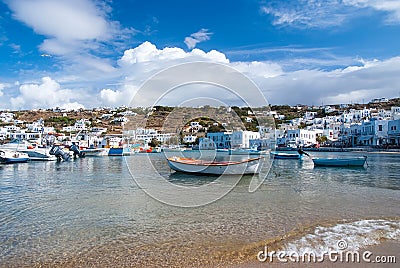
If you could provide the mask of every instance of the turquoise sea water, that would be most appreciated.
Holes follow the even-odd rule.
[[[118,263],[128,263],[134,266],[171,266],[197,266],[230,252],[282,235],[302,226],[336,224],[347,222],[351,225],[360,220],[382,220],[367,228],[392,228],[380,237],[371,237],[377,244],[381,238],[400,239],[399,219],[400,213],[400,154],[373,154],[368,156],[368,168],[315,168],[310,160],[275,160],[267,178],[256,192],[249,194],[248,187],[252,176],[245,176],[230,193],[221,199],[208,205],[195,208],[182,208],[166,205],[150,197],[136,185],[129,172],[126,162],[133,163],[135,175],[153,180],[142,164],[147,154],[125,157],[88,157],[68,162],[33,162],[21,164],[0,165],[0,266],[15,266],[41,264],[79,266]],[[170,172],[163,154],[153,154],[149,156],[167,180],[178,185],[199,185],[211,183],[216,177],[188,175]],[[330,156],[359,155],[355,153],[312,153],[316,156]],[[288,242],[288,247],[299,247],[294,240]],[[366,237],[353,228],[354,236]],[[254,256],[263,248],[254,247]],[[299,231],[299,235],[310,235]],[[320,244],[329,243],[321,239]]]

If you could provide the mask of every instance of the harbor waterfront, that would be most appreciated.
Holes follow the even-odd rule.
[[[163,153],[108,157],[87,157],[65,162],[48,161],[0,165],[0,267],[47,266],[85,267],[89,266],[178,267],[218,266],[223,267],[257,261],[257,254],[267,244],[274,250],[295,249],[299,251],[309,249],[320,250],[334,248],[338,240],[345,240],[350,248],[355,249],[392,241],[399,246],[400,236],[400,153],[391,154],[367,152],[308,152],[314,157],[349,157],[368,156],[367,166],[354,168],[316,167],[308,157],[304,156],[302,160],[275,159],[266,179],[254,193],[248,192],[251,176],[244,176],[235,188],[224,197],[208,205],[195,208],[182,208],[166,205],[150,197],[136,185],[128,169],[151,182],[153,178],[144,163],[143,158],[149,157],[162,176],[171,183],[184,186],[193,186],[214,183],[215,177],[179,173],[171,171]],[[193,157],[197,152],[185,152],[186,156]],[[222,159],[227,152],[216,155]]]

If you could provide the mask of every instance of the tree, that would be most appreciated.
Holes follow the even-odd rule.
[[[152,138],[151,143],[150,141],[149,146],[154,147],[160,146],[159,145],[160,143],[157,138]]]
[[[326,136],[317,136],[316,139],[317,142],[321,144],[322,143],[324,143],[328,140]]]

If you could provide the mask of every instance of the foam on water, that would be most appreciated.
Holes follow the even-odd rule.
[[[325,252],[345,250],[355,251],[367,246],[379,244],[382,239],[396,240],[400,240],[400,221],[396,220],[387,220],[379,219],[377,220],[363,220],[338,224],[329,227],[317,226],[313,232],[291,242],[286,243],[283,250],[287,252],[296,252],[301,255],[311,252],[315,253],[318,256],[322,256]]]

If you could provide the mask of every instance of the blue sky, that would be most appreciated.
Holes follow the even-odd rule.
[[[160,1],[40,0],[7,0],[0,3],[0,109],[21,109],[61,107],[67,108],[126,105],[143,82],[157,72],[172,65],[195,60],[210,61],[226,64],[244,73],[258,85],[270,103],[287,104],[316,104],[362,102],[377,97],[398,97],[400,93],[400,50],[400,0],[337,0],[257,1],[253,0],[233,1]]]

